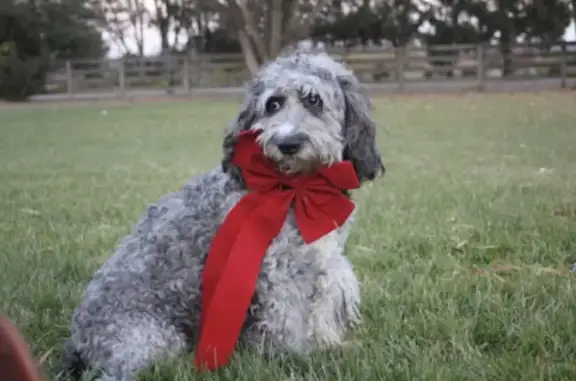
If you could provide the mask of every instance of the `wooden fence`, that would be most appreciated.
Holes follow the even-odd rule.
[[[509,74],[503,77],[504,59],[498,47],[489,45],[457,45],[429,46],[425,48],[399,48],[377,51],[328,51],[331,55],[349,65],[363,83],[375,84],[379,83],[395,85],[400,91],[413,82],[437,82],[472,81],[480,92],[491,81],[531,81],[540,79],[557,80],[559,89],[569,87],[576,76],[576,44],[565,43],[545,50],[533,45],[516,45],[508,55]],[[176,90],[184,93],[196,88],[240,87],[250,76],[240,54],[206,54],[201,55],[112,59],[96,61],[83,60],[62,62],[54,67],[48,78],[47,93],[67,94],[72,97],[76,94],[86,93],[113,92],[121,96],[129,91],[164,89],[168,92]]]

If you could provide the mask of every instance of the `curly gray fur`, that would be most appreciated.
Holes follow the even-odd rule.
[[[246,192],[240,171],[230,163],[236,135],[245,129],[258,129],[265,154],[272,158],[282,170],[292,173],[306,173],[321,165],[347,159],[351,160],[362,183],[385,171],[375,141],[375,124],[371,118],[369,100],[361,93],[359,84],[351,72],[324,53],[306,53],[297,51],[283,55],[263,67],[250,83],[242,110],[227,130],[223,142],[224,156],[221,167],[192,178],[181,189],[162,198],[148,209],[128,235],[121,240],[112,255],[94,275],[72,317],[71,335],[66,344],[62,372],[71,375],[78,374],[79,361],[98,374],[98,381],[128,381],[153,362],[173,356],[192,348],[197,338],[201,295],[200,291],[201,273],[213,236],[228,213]],[[240,341],[268,354],[286,351],[298,355],[306,355],[316,349],[340,345],[347,329],[360,323],[360,289],[351,264],[343,253],[354,216],[342,227],[308,245],[304,243],[296,227],[293,216],[290,212],[287,220],[267,251],[258,280],[256,290]],[[296,152],[285,153],[281,148],[295,141]]]

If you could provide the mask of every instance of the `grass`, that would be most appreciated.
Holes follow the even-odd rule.
[[[141,375],[143,381],[235,380],[242,381],[335,380],[576,380],[576,276],[569,271],[576,257],[576,94],[566,94],[471,95],[458,97],[407,97],[376,100],[376,117],[383,127],[378,137],[388,170],[386,178],[356,193],[361,204],[359,217],[347,249],[362,282],[365,325],[351,336],[352,344],[346,348],[320,354],[303,363],[291,360],[268,363],[241,352],[229,366],[215,374],[195,374],[190,353],[173,362],[158,364]],[[150,202],[181,186],[188,177],[219,164],[221,130],[238,109],[237,103],[177,102],[115,106],[92,105],[73,107],[50,106],[0,109],[0,307],[20,328],[47,370],[55,363],[61,340],[67,335],[71,314],[87,281]]]

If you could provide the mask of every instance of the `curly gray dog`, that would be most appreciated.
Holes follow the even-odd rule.
[[[162,198],[144,214],[130,233],[120,241],[114,253],[94,275],[73,315],[71,333],[65,344],[62,372],[76,379],[88,369],[95,371],[98,381],[127,381],[156,361],[169,358],[192,348],[198,337],[202,270],[213,237],[227,214],[246,192],[240,170],[230,163],[237,134],[246,129],[259,129],[264,153],[276,162],[283,172],[306,173],[319,166],[345,160],[351,160],[361,183],[373,180],[385,171],[375,140],[376,126],[370,115],[371,105],[352,72],[325,53],[294,51],[283,55],[262,67],[249,85],[243,108],[224,134],[222,165],[211,171],[193,178],[179,190]],[[360,323],[360,288],[352,266],[343,253],[354,215],[341,227],[309,245],[303,243],[291,212],[280,232],[267,250],[240,342],[266,354],[283,353],[307,356],[312,350],[342,345],[346,331]]]

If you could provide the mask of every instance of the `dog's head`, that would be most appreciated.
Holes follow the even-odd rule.
[[[304,174],[312,172],[319,167],[343,160],[351,161],[361,182],[374,179],[378,175],[384,173],[384,167],[375,140],[376,126],[370,114],[371,105],[368,99],[361,91],[360,85],[353,73],[324,53],[296,51],[280,57],[263,67],[251,82],[242,110],[229,127],[224,140],[224,152],[223,169],[237,178],[241,174],[230,162],[238,133],[250,129],[259,131],[258,142],[263,148],[264,154],[277,163],[279,170],[291,174]]]

